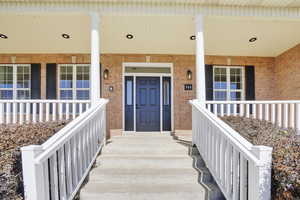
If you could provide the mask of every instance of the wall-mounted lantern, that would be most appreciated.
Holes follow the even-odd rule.
[[[188,70],[186,74],[187,78],[187,80],[192,80],[192,71],[190,70]]]
[[[107,80],[109,76],[109,70],[107,69],[105,69],[103,73],[103,76],[104,80]]]

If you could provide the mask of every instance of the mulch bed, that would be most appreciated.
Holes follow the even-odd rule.
[[[253,119],[238,117],[222,117],[222,119],[234,129],[238,132],[250,142],[256,145],[262,145],[269,146],[273,147],[272,164],[272,199],[279,200],[283,199],[288,200],[292,200],[300,199],[300,136],[297,136],[294,130],[292,129],[285,130],[276,126],[269,122]]]
[[[20,147],[33,144],[41,144],[57,132],[67,124],[67,121],[60,121],[56,122],[52,122],[31,124],[17,125],[10,124],[8,125],[0,125],[0,200],[18,200],[23,199],[23,192],[22,171],[21,156]]]

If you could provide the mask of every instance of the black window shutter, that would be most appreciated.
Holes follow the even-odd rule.
[[[205,65],[205,74],[206,90],[206,100],[213,100],[213,66],[211,65]]]
[[[33,63],[35,64],[31,64],[31,99],[40,99],[41,97],[41,64],[37,63]]]
[[[47,63],[46,68],[46,98],[49,99],[55,99],[57,98],[56,85],[57,69],[57,65],[54,63]]]
[[[255,100],[255,70],[254,66],[246,66],[245,69],[245,75],[246,83],[245,81],[246,89],[245,87],[246,94],[245,96],[246,100]]]

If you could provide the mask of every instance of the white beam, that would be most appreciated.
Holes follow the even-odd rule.
[[[100,18],[98,13],[92,13],[90,14],[91,20],[91,61],[90,80],[91,86],[90,90],[91,97],[91,101],[92,107],[100,98],[100,51],[100,47],[99,42],[100,44],[99,35],[99,28]]]
[[[205,101],[206,100],[206,96],[205,77],[205,68],[204,55],[205,57],[204,50],[204,40],[203,21],[203,17],[202,15],[198,15],[195,17],[196,31],[196,78],[196,98],[201,101]]]

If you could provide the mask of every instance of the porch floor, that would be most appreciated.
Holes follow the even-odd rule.
[[[80,200],[94,200],[98,199],[115,200],[151,200],[172,199],[174,200],[205,199],[205,188],[198,183],[198,173],[193,167],[193,160],[189,155],[189,147],[178,142],[168,135],[158,134],[148,134],[144,133],[130,135],[113,137],[103,149],[102,154],[97,158],[96,166],[90,173],[89,181],[83,188],[80,193]]]

